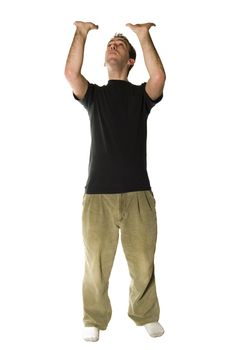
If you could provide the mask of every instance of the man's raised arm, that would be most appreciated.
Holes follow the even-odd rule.
[[[79,99],[83,99],[88,87],[88,83],[84,76],[81,73],[82,66],[83,62],[85,44],[88,32],[93,29],[98,29],[98,26],[91,22],[76,21],[74,24],[76,27],[76,31],[70,49],[67,59],[64,73],[66,78],[70,84],[74,93]]]
[[[149,30],[151,27],[156,25],[154,23],[134,24],[128,23],[127,26],[135,32],[140,42],[142,48],[145,64],[148,71],[150,77],[147,83],[145,88],[147,93],[152,100],[156,100],[162,94],[166,76],[163,65],[160,58],[158,53],[153,43],[150,35]]]

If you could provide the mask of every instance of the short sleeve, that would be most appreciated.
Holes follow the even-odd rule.
[[[95,84],[89,83],[88,81],[88,87],[85,95],[83,99],[79,99],[75,94],[73,91],[73,97],[85,107],[85,109],[89,110],[91,105],[92,105],[94,98],[95,88]]]
[[[142,89],[143,87],[144,100],[145,106],[148,112],[149,113],[152,108],[158,103],[162,100],[163,96],[163,92],[156,100],[152,100],[145,90],[146,82],[141,85]]]

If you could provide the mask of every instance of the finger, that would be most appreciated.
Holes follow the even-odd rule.
[[[93,28],[94,29],[98,29],[99,27],[99,26],[91,22],[91,24]]]

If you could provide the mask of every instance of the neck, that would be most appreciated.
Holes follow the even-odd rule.
[[[122,71],[121,72],[116,70],[115,70],[111,69],[113,70],[108,70],[108,74],[109,80],[123,80],[128,81],[128,77],[126,72]]]

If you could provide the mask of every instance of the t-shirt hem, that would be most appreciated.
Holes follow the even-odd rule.
[[[111,190],[105,189],[86,189],[85,187],[85,193],[88,194],[113,194],[124,193],[131,192],[146,191],[151,190],[151,186],[146,186],[142,187],[119,189],[109,189]]]

